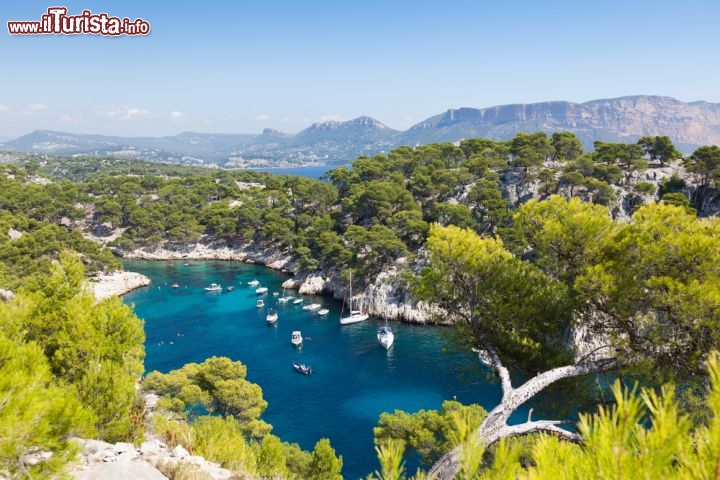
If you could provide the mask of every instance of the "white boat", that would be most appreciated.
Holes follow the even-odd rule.
[[[276,311],[270,310],[268,314],[266,316],[266,321],[271,324],[275,323],[278,319],[278,315]]]
[[[345,317],[341,316],[340,321],[341,325],[344,325],[362,322],[368,319],[369,315],[364,313],[360,310],[352,310],[352,276],[350,276],[349,287],[348,303],[350,307],[350,315]]]
[[[327,315],[329,313],[329,309],[325,308],[321,308],[323,309],[318,310],[317,314],[321,316]]]
[[[291,343],[296,346],[301,346],[303,341],[302,334],[301,336],[301,331],[293,331],[291,337]]]
[[[293,368],[298,372],[305,375],[309,375],[312,374],[312,367],[309,366],[304,364],[297,364],[293,363]]]
[[[310,311],[314,311],[319,309],[323,306],[322,305],[317,303],[313,303],[311,304],[302,306],[303,310]]]
[[[267,287],[260,287],[255,290],[258,295],[261,295],[267,293],[268,289]]]
[[[261,282],[256,279],[250,280],[252,281],[247,282],[248,285],[252,287],[257,287],[260,283]]]
[[[277,291],[275,291],[271,294],[275,297],[277,297],[281,294]]]
[[[211,283],[208,287],[204,287],[204,290],[208,292],[221,292],[222,290],[222,286],[216,283]]]
[[[303,303],[303,299],[301,298],[297,298],[295,299],[294,299],[292,303],[296,305]]]
[[[256,305],[257,308],[263,308],[264,306],[264,301],[262,299],[258,299],[260,300],[257,300]]]
[[[378,329],[377,336],[378,342],[387,350],[393,345],[394,341],[394,334],[391,328],[386,324]]]
[[[283,304],[286,303],[294,298],[295,297],[289,296],[285,297],[282,297],[278,298],[278,302]]]
[[[490,355],[485,350],[472,347],[472,351],[478,354],[478,358],[482,364],[486,366],[487,367],[492,368],[492,361]]]

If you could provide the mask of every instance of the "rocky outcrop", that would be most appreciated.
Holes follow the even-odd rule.
[[[639,205],[651,203],[659,200],[659,190],[663,182],[676,174],[688,184],[684,193],[690,198],[695,188],[693,180],[688,174],[680,159],[661,167],[657,165],[642,171],[623,172],[625,177],[619,185],[610,185],[614,194],[614,199],[607,205],[615,221],[629,218]],[[542,199],[546,197],[541,193],[542,183],[533,175],[528,173],[525,168],[509,168],[501,172],[499,187],[510,208],[514,209],[532,199]],[[572,194],[588,202],[593,202],[594,191],[584,186],[580,185],[573,187]],[[718,203],[710,203],[704,207],[700,214],[705,215],[716,215],[720,209]],[[638,191],[635,186],[640,183],[648,183],[653,185],[655,193],[645,194]],[[555,171],[556,180],[559,180],[563,167],[554,162],[546,162],[545,167]],[[569,186],[560,185],[556,193],[570,197],[571,190]],[[460,198],[467,193],[462,192]]]
[[[210,478],[214,480],[228,480],[234,477],[234,473],[226,469],[221,468],[217,463],[209,462],[202,457],[190,454],[180,444],[171,450],[163,441],[151,436],[138,447],[124,442],[112,444],[97,440],[75,439],[81,450],[78,465],[74,466],[71,473],[76,480],[164,480],[168,478],[161,471],[175,471],[179,469],[197,472],[198,478]]]
[[[377,277],[374,283],[370,284],[365,290],[362,297],[362,303],[369,315],[390,320],[400,320],[412,323],[426,324],[427,323],[438,323],[437,312],[424,302],[418,302],[412,299],[410,293],[402,283],[398,282],[399,276],[397,270],[382,271]]]
[[[118,295],[122,295],[141,287],[149,285],[152,281],[146,276],[136,272],[120,271],[100,274],[90,279],[90,285],[98,301],[108,297]]]
[[[422,324],[437,323],[437,312],[426,303],[413,300],[405,282],[401,276],[401,272],[410,270],[417,270],[417,265],[408,265],[406,259],[400,257],[394,265],[380,272],[372,282],[360,290],[353,289],[353,308],[360,308],[372,316],[383,319]],[[330,294],[337,300],[345,299],[349,287],[346,281],[340,277],[339,272],[330,274],[324,273],[322,277],[316,273],[289,279],[283,283],[283,288],[292,289],[298,289],[298,293],[309,295]]]
[[[230,260],[248,263],[258,263],[277,270],[291,272],[295,270],[295,260],[289,253],[272,248],[263,248],[255,244],[248,244],[238,247],[230,246],[226,242],[205,237],[201,242],[191,245],[168,247],[149,247],[141,248],[130,251],[123,251],[117,252],[124,258],[150,260]]]

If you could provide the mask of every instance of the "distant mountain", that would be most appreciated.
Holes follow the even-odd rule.
[[[300,132],[292,139],[291,143],[301,145],[306,144],[319,143],[331,141],[345,143],[361,143],[370,144],[378,142],[388,142],[392,143],[392,138],[401,132],[390,128],[380,122],[370,117],[362,116],[355,119],[343,122],[331,121],[319,123],[315,123]]]
[[[511,138],[519,131],[530,132],[543,131],[549,134],[563,130],[572,131],[590,149],[594,140],[633,142],[645,135],[668,135],[680,149],[690,151],[700,145],[720,144],[720,105],[704,102],[685,103],[669,97],[651,96],[631,96],[606,100],[596,100],[580,104],[561,101],[497,106],[483,109],[468,108],[452,109],[442,114],[431,117],[415,125],[398,136],[397,143],[411,145],[483,137],[501,140]]]
[[[227,167],[259,167],[346,163],[360,155],[375,155],[401,145],[413,146],[435,142],[457,142],[463,139],[481,137],[502,140],[511,138],[518,132],[552,132],[566,130],[574,132],[589,149],[595,140],[633,142],[643,135],[668,135],[679,149],[687,153],[702,145],[720,144],[720,105],[701,101],[688,103],[668,97],[654,96],[631,96],[581,103],[559,101],[525,104],[504,105],[480,109],[474,108],[452,109],[429,118],[402,132],[393,129],[370,117],[362,116],[352,120],[315,123],[294,135],[267,128],[260,134],[212,134],[188,132],[166,137],[121,137],[77,134],[40,130],[0,145],[1,150],[66,155],[113,155],[185,164],[214,164]]]

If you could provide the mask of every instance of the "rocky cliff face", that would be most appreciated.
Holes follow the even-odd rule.
[[[619,98],[578,103],[560,101],[525,104],[504,105],[480,109],[472,108],[452,109],[423,121],[399,135],[397,143],[411,145],[444,141],[456,141],[467,138],[481,137],[503,140],[513,137],[518,131],[529,132],[542,131],[548,133],[564,130],[574,132],[587,148],[591,148],[594,140],[632,142],[642,136],[668,135],[679,149],[687,153],[702,145],[720,144],[720,104],[701,102],[686,103],[669,97],[655,96],[631,96]]]

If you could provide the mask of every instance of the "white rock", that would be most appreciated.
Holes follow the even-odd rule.
[[[167,452],[167,446],[162,442],[156,439],[151,439],[142,443],[139,449],[141,456],[155,456],[163,454]]]
[[[144,462],[138,462],[123,461],[110,463],[100,464],[92,466],[88,469],[77,472],[75,478],[79,480],[165,480],[168,479],[154,467]]]
[[[328,282],[327,280],[320,276],[310,275],[305,280],[299,287],[299,293],[307,295],[316,295],[321,293],[327,290],[326,286]]]
[[[124,442],[117,442],[112,448],[113,452],[118,453],[116,454],[124,453],[130,451],[134,451],[135,449],[134,445],[130,443]]]
[[[183,459],[189,456],[189,452],[180,445],[177,445],[172,451],[172,455],[174,458]]]
[[[8,232],[8,236],[10,239],[11,240],[15,240],[20,238],[23,234],[23,232],[18,231],[12,228],[10,228]]]

